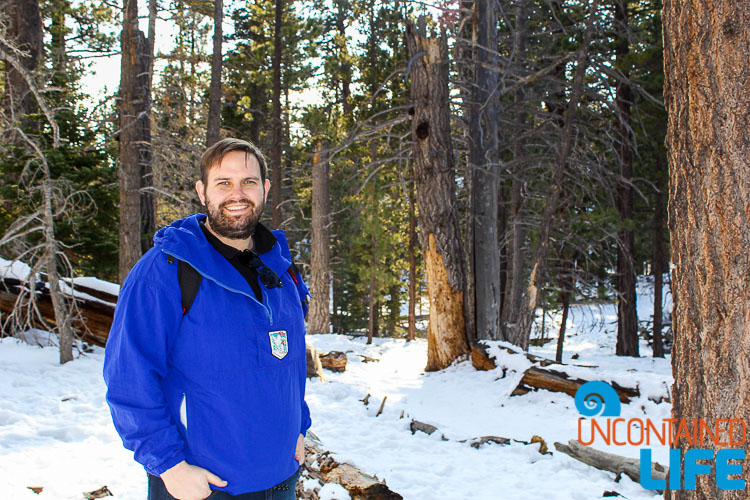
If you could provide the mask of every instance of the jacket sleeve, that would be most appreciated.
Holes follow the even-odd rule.
[[[162,380],[167,372],[167,356],[170,337],[176,333],[181,317],[181,312],[178,295],[154,284],[136,280],[126,281],[120,294],[106,348],[103,373],[107,387],[106,399],[109,404],[114,424],[126,448],[134,451],[135,460],[143,465],[150,474],[159,475],[185,459],[185,444],[169,411],[162,386]]]

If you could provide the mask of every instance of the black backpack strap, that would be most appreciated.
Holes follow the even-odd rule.
[[[193,267],[188,263],[182,260],[178,260],[178,281],[181,294],[181,303],[183,316],[187,314],[193,303],[197,294],[203,276]],[[168,261],[170,264],[174,263],[175,258],[169,254]]]
[[[294,282],[300,297],[304,317],[306,318],[307,315],[309,302],[308,301],[309,291],[307,287],[302,279],[301,274],[299,270],[293,261],[287,271],[292,278]]]

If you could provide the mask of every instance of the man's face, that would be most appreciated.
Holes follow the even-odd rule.
[[[201,181],[196,182],[196,189],[202,204],[206,206],[209,225],[216,234],[231,239],[245,239],[250,237],[260,218],[270,185],[269,181],[262,182],[258,162],[254,155],[241,151],[233,151],[226,154],[219,165],[209,169],[206,185]]]

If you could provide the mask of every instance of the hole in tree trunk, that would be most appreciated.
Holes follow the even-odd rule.
[[[418,139],[421,140],[425,140],[429,135],[429,129],[430,127],[428,122],[422,122],[417,126],[416,130],[416,134]]]

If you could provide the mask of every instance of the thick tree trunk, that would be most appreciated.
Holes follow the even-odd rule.
[[[628,81],[618,81],[616,93],[616,106],[618,110],[618,151],[620,174],[620,179],[617,191],[617,207],[619,215],[620,228],[618,232],[617,273],[618,315],[618,328],[616,350],[617,356],[639,356],[638,324],[636,305],[636,273],[634,263],[635,255],[633,231],[631,227],[633,214],[633,194],[631,184],[633,172],[633,158],[631,134],[631,108],[632,94]],[[629,52],[628,25],[629,18],[627,0],[614,0],[616,37],[615,44],[616,62],[626,79],[630,76],[626,61]]]
[[[426,18],[421,17],[417,25],[407,23],[406,35],[410,58],[413,60],[410,73],[413,116],[412,128],[414,167],[420,228],[420,238],[424,255],[430,305],[427,371],[444,369],[457,358],[469,353],[465,329],[463,288],[465,277],[455,192],[455,171],[450,132],[450,120],[447,47],[445,36],[426,38]]]
[[[139,72],[148,71],[148,65],[144,68],[142,64],[145,42],[145,37],[138,27],[138,7],[137,0],[124,0],[123,11],[123,24],[121,37],[122,61],[120,80],[120,99],[119,103],[120,119],[120,166],[118,174],[120,187],[120,243],[119,280],[121,284],[142,254],[141,241],[141,219],[142,203],[140,190],[142,174],[140,147],[142,120],[138,113],[142,110],[142,104],[137,102],[144,97],[138,92]]]
[[[513,330],[513,325],[518,321],[523,293],[523,283],[525,256],[523,244],[525,236],[524,232],[525,216],[523,209],[523,199],[521,190],[525,179],[525,165],[519,161],[525,154],[524,146],[521,138],[516,138],[513,147],[513,157],[516,161],[512,171],[509,229],[510,233],[508,253],[508,265],[507,278],[501,318],[501,326],[504,338],[508,338],[508,333]],[[527,31],[526,26],[526,2],[518,2],[515,9],[516,24],[513,36],[513,51],[519,59],[518,67],[523,64],[525,51]],[[519,127],[523,127],[526,120],[526,114],[522,109],[515,118]],[[517,105],[525,100],[524,90],[521,88],[516,92],[515,99]]]
[[[543,283],[546,270],[547,254],[554,217],[560,202],[564,176],[573,144],[573,126],[577,116],[580,99],[584,89],[584,77],[588,63],[588,57],[593,31],[597,0],[592,0],[589,7],[583,39],[576,61],[576,67],[562,130],[558,156],[553,175],[550,192],[545,202],[544,212],[540,227],[540,233],[534,256],[528,288],[523,298],[518,321],[512,330],[508,341],[528,351],[530,333],[539,297],[540,288]]]
[[[683,2],[669,0],[664,2],[663,14],[665,78],[665,95],[669,120],[666,141],[670,169],[669,224],[673,251],[674,343],[672,358],[674,379],[672,417],[676,419],[704,419],[709,426],[714,426],[718,419],[732,418],[750,422],[750,256],[750,112],[750,3],[740,0]],[[746,499],[750,494],[750,481],[746,481],[744,490],[723,490],[717,487],[715,469],[712,465],[710,474],[698,476],[695,490],[666,491],[666,498],[685,499]],[[693,446],[681,438],[676,446],[684,453]],[[750,441],[736,434],[745,443],[733,447],[750,452]],[[747,479],[747,464],[739,461],[743,469],[742,479]],[[715,448],[710,439],[701,448]]]
[[[330,217],[329,172],[329,164],[327,154],[321,152],[324,148],[322,142],[313,156],[312,189],[312,233],[311,256],[311,297],[308,319],[308,333],[330,333],[329,295],[330,281],[329,225]]]
[[[220,139],[220,135],[222,88],[221,78],[222,76],[222,48],[223,0],[214,0],[214,21],[213,50],[211,64],[211,80],[209,90],[209,104],[207,124],[206,147],[209,147]]]
[[[282,49],[281,42],[282,16],[284,5],[284,0],[276,0],[275,7],[274,42],[274,51],[272,60],[273,78],[272,101],[272,136],[271,159],[271,176],[272,228],[279,229],[282,223],[281,202],[281,185],[283,176],[281,171],[282,137],[281,108],[281,55]]]
[[[42,20],[38,1],[28,0],[11,0],[3,6],[3,17],[5,21],[7,30],[5,38],[27,54],[16,56],[21,66],[30,72],[35,71],[42,56],[43,43]],[[33,122],[26,115],[33,112],[35,108],[35,99],[26,80],[21,72],[11,64],[5,63],[5,99],[4,106],[6,115],[24,125],[30,126]]]
[[[500,257],[498,245],[498,181],[497,144],[497,98],[494,92],[498,83],[497,62],[497,12],[495,0],[475,0],[474,7],[473,39],[474,43],[474,81],[469,129],[471,184],[471,206],[473,230],[473,255],[476,308],[476,339],[500,339]]]
[[[471,139],[470,127],[474,110],[473,97],[471,86],[475,79],[474,74],[473,51],[473,34],[474,0],[460,0],[460,23],[459,35],[456,41],[457,67],[459,74],[459,90],[463,107],[463,120],[462,120],[464,140],[468,146],[465,153],[465,161],[466,168],[463,173],[464,187],[468,201],[468,206],[464,213],[464,256],[466,269],[465,276],[464,309],[467,341],[471,344],[476,341],[476,290],[474,266],[474,227],[472,207],[473,187],[473,171],[470,159]]]

